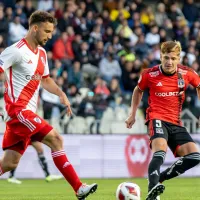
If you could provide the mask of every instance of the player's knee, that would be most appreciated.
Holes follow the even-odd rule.
[[[59,135],[56,131],[53,135],[52,133],[51,140],[51,148],[55,150],[59,150],[63,148],[63,139],[61,135]]]
[[[6,163],[2,163],[2,167],[4,172],[10,171],[16,168],[18,164],[18,162],[4,162]]]

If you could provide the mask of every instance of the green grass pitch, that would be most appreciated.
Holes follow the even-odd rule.
[[[77,200],[70,186],[63,180],[55,181],[56,182],[47,183],[43,180],[21,180],[24,182],[20,185],[11,184],[4,180],[0,180],[0,200]],[[200,178],[179,178],[165,182],[166,189],[164,193],[161,197],[161,200],[200,200]],[[142,200],[145,200],[147,187],[147,179],[83,179],[84,182],[91,183],[95,182],[99,184],[97,192],[88,197],[87,200],[115,200],[115,192],[118,185],[119,184],[124,181],[131,181],[137,183],[141,187],[142,195]]]

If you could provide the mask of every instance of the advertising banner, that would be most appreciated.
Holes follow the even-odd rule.
[[[64,149],[70,161],[73,165],[81,178],[116,178],[143,177],[147,177],[148,165],[152,155],[149,146],[149,140],[147,135],[63,135],[64,139]],[[39,164],[37,154],[33,147],[29,146],[22,158],[17,169],[16,174],[16,178],[44,178],[44,174]],[[49,169],[52,174],[59,174],[60,172],[56,168],[53,162],[50,149],[44,145],[45,156],[46,156]],[[165,161],[161,169],[161,171],[172,165],[175,160],[176,160],[170,150],[168,150]],[[190,170],[181,176],[200,176],[200,164],[198,166]],[[200,150],[200,134],[194,134],[192,135]],[[1,177],[2,178],[8,178],[8,172]],[[0,150],[0,155],[1,157],[4,151]],[[1,142],[3,137],[1,134],[0,138]]]

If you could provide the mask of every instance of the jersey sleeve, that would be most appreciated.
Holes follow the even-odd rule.
[[[47,57],[46,53],[45,51],[46,58],[44,59],[46,59],[44,71],[42,78],[47,78],[49,75],[49,69]]]
[[[188,76],[189,74],[189,84],[190,84],[194,87],[196,87],[194,88],[200,87],[200,78],[198,74],[193,70],[190,70]]]
[[[146,70],[142,72],[138,81],[138,86],[141,91],[143,91],[148,88],[148,74]]]
[[[13,66],[21,61],[21,57],[22,58],[20,53],[18,49],[14,47],[11,46],[11,47],[6,48],[0,55],[0,72],[3,72],[4,71],[12,66]]]

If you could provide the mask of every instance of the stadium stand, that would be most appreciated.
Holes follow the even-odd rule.
[[[71,119],[67,118],[63,113],[64,109],[55,99],[49,97],[48,106],[51,105],[49,116],[44,116],[49,120],[63,133],[96,134],[143,133],[147,131],[144,125],[145,108],[147,107],[146,94],[144,95],[138,116],[137,122],[133,129],[129,132],[125,127],[124,121],[128,114],[128,109],[130,102],[132,91],[137,84],[141,70],[145,68],[149,68],[159,63],[160,55],[159,46],[161,42],[168,40],[176,40],[180,41],[183,48],[182,57],[182,63],[192,68],[200,75],[200,69],[199,65],[200,61],[200,5],[191,0],[180,1],[162,0],[122,0],[116,1],[68,0],[64,1],[52,0],[41,0],[37,1],[25,0],[18,0],[6,1],[0,0],[0,54],[6,46],[11,44],[25,35],[28,27],[28,19],[34,10],[39,9],[48,11],[58,19],[58,24],[55,30],[52,38],[45,46],[47,53],[51,76],[64,91],[68,96],[72,104],[74,115]],[[199,103],[197,99],[195,88],[189,87],[186,94],[186,101],[183,108],[188,108],[190,113],[187,117],[194,123],[187,127],[194,132],[198,132],[197,125],[197,118],[200,114]],[[42,114],[46,100],[42,94],[40,100],[40,109],[38,112]],[[1,99],[3,95],[3,84],[2,77],[0,77],[0,95]]]

